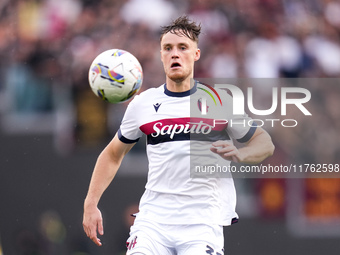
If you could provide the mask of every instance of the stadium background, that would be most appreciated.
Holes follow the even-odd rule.
[[[115,132],[127,104],[109,105],[94,97],[88,86],[87,74],[90,63],[98,53],[111,48],[120,48],[130,51],[140,60],[144,70],[143,90],[163,83],[164,76],[159,56],[159,26],[184,13],[201,22],[203,27],[200,45],[202,56],[195,69],[195,77],[217,78],[338,78],[340,74],[340,1],[322,0],[253,0],[206,0],[202,1],[158,0],[101,1],[81,0],[1,0],[0,5],[0,241],[0,254],[10,255],[57,254],[83,255],[96,254],[124,254],[124,245],[132,219],[128,216],[135,208],[144,189],[147,164],[143,153],[144,142],[139,142],[125,160],[116,178],[103,197],[100,206],[103,212],[105,226],[104,247],[96,248],[82,231],[82,206],[93,167],[98,154]],[[340,179],[276,179],[237,179],[239,224],[226,229],[226,254],[280,254],[338,254],[340,247]],[[278,133],[270,129],[276,148],[275,154],[268,162],[308,162],[339,163],[340,153],[339,85],[331,87],[319,85],[310,88],[314,100],[312,106],[313,120],[317,125],[310,127],[302,122],[293,132]]]

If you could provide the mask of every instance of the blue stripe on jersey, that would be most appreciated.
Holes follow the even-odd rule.
[[[117,133],[118,133],[118,137],[121,142],[128,144],[134,143],[138,142],[139,138],[134,140],[129,139],[123,136],[120,129],[119,129]]]
[[[182,134],[178,134],[173,138],[171,140],[170,135],[171,134],[162,135],[155,137],[154,137],[150,134],[151,135],[147,135],[147,144],[154,145],[161,143],[167,142],[178,141],[183,141],[190,140],[190,134],[188,133],[180,133]]]
[[[161,143],[167,142],[178,141],[194,140],[199,141],[205,141],[214,142],[220,140],[230,140],[229,136],[226,132],[216,131],[213,130],[208,134],[184,133],[181,133],[177,134],[172,138],[171,139],[170,134],[160,135],[156,137],[153,137],[152,134],[147,135],[147,144],[154,145]]]
[[[257,123],[253,122],[251,127],[245,136],[239,139],[237,139],[238,142],[243,143],[248,142],[254,134],[257,128]]]

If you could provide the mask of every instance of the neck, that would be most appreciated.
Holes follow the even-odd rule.
[[[189,78],[186,79],[182,81],[174,81],[170,79],[167,76],[166,82],[166,86],[169,91],[174,92],[184,92],[189,90],[193,87],[194,83],[193,79]]]

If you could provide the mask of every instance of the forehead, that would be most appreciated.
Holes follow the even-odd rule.
[[[180,31],[176,31],[176,33],[170,32],[164,34],[161,40],[161,46],[166,45],[187,44],[192,45],[197,45],[197,43],[192,40],[185,35],[181,32]]]

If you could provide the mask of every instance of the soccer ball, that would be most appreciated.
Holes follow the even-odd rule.
[[[128,52],[120,49],[111,49],[101,53],[95,58],[90,67],[88,77],[90,86],[95,94],[102,99],[111,103],[118,103],[126,101],[130,99],[140,90],[143,79],[143,73],[141,65],[135,56]]]

